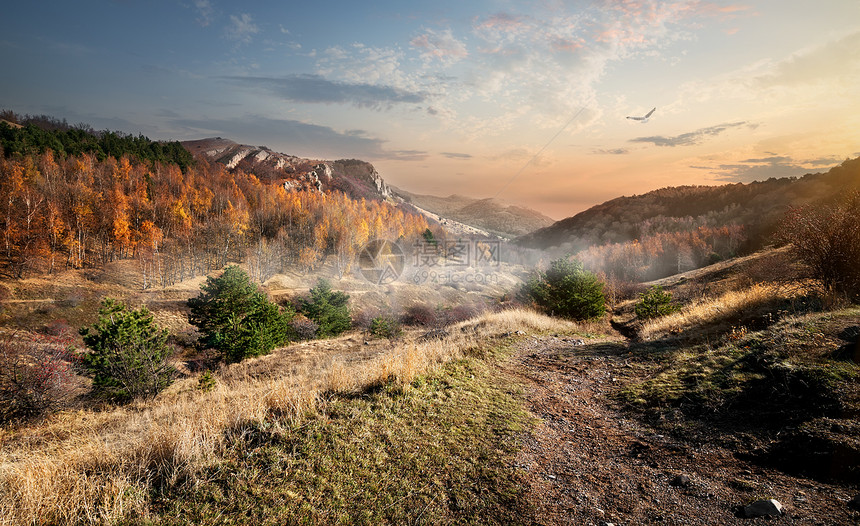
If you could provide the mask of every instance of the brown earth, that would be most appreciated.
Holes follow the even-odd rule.
[[[515,461],[530,486],[528,499],[536,505],[539,524],[601,525],[663,524],[682,525],[748,524],[860,524],[860,512],[850,510],[847,503],[858,490],[799,477],[739,459],[734,451],[709,443],[688,443],[659,433],[611,401],[610,392],[629,382],[644,380],[649,369],[629,353],[627,342],[620,335],[580,343],[570,338],[529,336],[519,345],[516,357],[504,366],[505,371],[522,381],[529,409],[539,421]],[[763,498],[775,498],[786,508],[782,518],[742,518],[742,506]],[[689,477],[689,483],[675,479],[681,475]]]

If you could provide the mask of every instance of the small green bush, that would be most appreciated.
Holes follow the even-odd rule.
[[[381,316],[373,319],[370,324],[369,331],[371,335],[381,338],[395,339],[402,335],[402,329],[400,323],[392,317],[388,316]]]
[[[79,331],[91,352],[81,355],[84,370],[93,378],[93,388],[97,393],[110,399],[127,400],[138,398],[152,398],[171,384],[176,375],[176,370],[166,362],[172,350],[167,343],[168,331],[160,329],[153,321],[153,317],[146,307],[135,310],[128,309],[123,303],[107,297],[101,304],[98,321],[88,328],[83,328]]]
[[[318,324],[317,337],[323,338],[337,335],[349,329],[352,323],[349,306],[348,307],[349,295],[340,291],[333,291],[330,284],[326,279],[320,278],[314,288],[310,289],[309,297],[300,301],[299,311]]]
[[[528,304],[534,304],[547,313],[577,320],[595,319],[604,315],[605,309],[604,283],[598,279],[596,275],[584,269],[581,262],[567,258],[561,258],[552,262],[548,271],[539,271],[523,285],[519,293],[520,300]]]
[[[634,308],[636,316],[641,319],[649,319],[664,316],[676,312],[680,310],[680,306],[673,302],[672,295],[659,286],[653,286],[639,295],[639,300]]]
[[[212,391],[216,385],[216,381],[209,370],[205,370],[198,378],[198,382],[197,389],[206,392]]]
[[[204,344],[221,352],[228,361],[237,362],[248,357],[266,354],[276,347],[289,341],[294,334],[290,324],[295,314],[291,308],[280,309],[253,283],[245,272],[237,266],[229,266],[219,278],[208,277],[206,283],[201,286],[202,293],[198,297],[189,299],[188,304],[191,310],[190,323],[198,327],[203,334]]]

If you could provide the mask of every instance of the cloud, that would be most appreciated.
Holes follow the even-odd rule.
[[[333,104],[351,104],[359,107],[379,109],[389,107],[394,104],[416,104],[424,102],[428,97],[427,93],[409,91],[389,86],[360,83],[339,82],[328,80],[319,75],[303,74],[280,78],[268,77],[224,77],[231,81],[265,90],[277,97],[293,102]]]
[[[428,152],[420,150],[392,150],[390,151],[385,151],[383,156],[381,157],[389,160],[412,161],[420,161],[426,159],[428,156]]]
[[[214,8],[209,0],[194,0],[193,4],[198,13],[197,23],[204,27],[208,26],[213,22],[215,14]]]
[[[414,38],[410,42],[411,45],[421,51],[421,57],[426,61],[430,61],[437,60],[448,64],[452,64],[468,56],[468,52],[465,44],[453,36],[450,28],[440,32],[427,29],[425,33]]]
[[[842,108],[856,100],[853,91],[860,81],[860,30],[833,38],[825,43],[800,49],[778,60],[758,60],[744,65],[731,72],[708,79],[688,82],[680,87],[681,99],[698,106],[718,99],[723,105],[730,99],[752,104],[762,109],[780,104],[779,113],[806,111],[810,107],[830,106],[834,108]],[[764,91],[771,104],[760,105]]]
[[[277,119],[256,115],[247,115],[232,119],[174,119],[169,122],[188,138],[199,138],[203,136],[222,136],[241,143],[254,144],[266,144],[283,153],[311,158],[326,159],[355,158],[373,160],[383,159],[390,160],[421,160],[427,157],[427,152],[416,150],[388,150],[384,148],[385,140],[369,136],[361,130],[352,130],[340,132],[330,127],[288,119]]]
[[[511,41],[522,35],[530,33],[533,29],[535,23],[535,19],[531,17],[502,12],[488,16],[481,21],[475,24],[474,29],[483,39],[490,41],[497,41],[506,40]]]
[[[759,76],[755,79],[758,84],[764,87],[770,87],[780,85],[795,85],[819,82],[829,78],[856,75],[860,72],[860,30],[820,46],[799,51],[784,60],[777,63],[767,72]]]
[[[460,153],[448,152],[440,152],[443,156],[450,159],[461,160],[466,160],[474,158],[471,154]]]
[[[259,27],[253,21],[252,16],[246,13],[239,16],[230,15],[230,24],[225,31],[228,38],[239,43],[247,44],[251,42],[253,35],[259,33]]]
[[[628,140],[629,142],[640,143],[651,143],[657,146],[671,147],[680,146],[686,146],[699,144],[707,138],[718,135],[730,128],[749,125],[746,121],[741,122],[727,123],[699,129],[694,131],[681,134],[673,137],[659,136],[640,137]]]
[[[618,155],[629,154],[629,149],[625,148],[616,148],[614,149],[597,149],[593,150],[594,155],[595,154]]]
[[[738,5],[720,5],[713,3],[705,2],[701,2],[693,5],[693,10],[702,15],[719,19],[724,21],[729,20],[743,16],[749,16],[755,14],[750,6]]]
[[[562,2],[549,2],[525,15],[514,11],[500,12],[476,19],[472,27],[477,47],[468,80],[475,86],[475,96],[497,103],[503,110],[512,111],[523,108],[528,115],[539,115],[538,124],[545,129],[561,126],[586,101],[596,98],[596,90],[612,63],[655,52],[672,42],[692,38],[691,33],[684,29],[708,14],[692,8],[700,2],[643,0],[631,1],[606,1],[580,2],[574,9]]]
[[[798,160],[789,156],[779,155],[774,155],[769,157],[744,159],[735,163],[712,166],[690,166],[693,168],[707,170],[713,175],[715,180],[727,182],[742,182],[763,181],[773,177],[782,178],[802,175],[839,164],[843,159],[834,156],[814,159]]]

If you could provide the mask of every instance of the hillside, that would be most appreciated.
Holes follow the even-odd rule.
[[[181,142],[183,146],[196,156],[202,156],[226,166],[227,170],[240,170],[246,173],[252,173],[265,182],[281,184],[289,190],[316,190],[325,192],[340,191],[356,199],[370,199],[383,200],[390,197],[390,190],[372,165],[364,161],[349,159],[330,161],[306,159],[276,152],[264,146],[252,146],[239,144],[227,139],[217,137],[213,138]]]
[[[799,206],[823,200],[831,200],[852,189],[860,188],[860,158],[846,161],[825,173],[808,174],[800,178],[772,178],[761,182],[729,184],[720,186],[685,186],[664,188],[643,194],[613,199],[529,234],[517,238],[515,242],[525,247],[545,249],[552,247],[560,247],[575,252],[596,244],[621,243],[659,233],[691,230],[700,226],[719,227],[730,225],[743,225],[747,239],[745,251],[761,247],[774,230],[776,223],[790,206]]]
[[[681,317],[659,319],[649,327],[627,318],[630,303],[621,303],[612,315],[613,323],[628,325],[635,338],[625,338],[604,322],[574,323],[519,309],[490,313],[451,325],[436,340],[423,337],[423,330],[409,330],[398,340],[375,339],[357,330],[332,339],[292,343],[263,357],[213,367],[187,351],[175,357],[183,372],[175,384],[152,400],[113,408],[82,398],[70,410],[1,431],[0,520],[13,524],[74,522],[87,513],[85,523],[175,524],[314,523],[471,523],[478,517],[487,524],[761,524],[745,517],[745,506],[758,499],[776,499],[786,508],[780,524],[853,524],[860,516],[849,501],[857,495],[857,436],[860,311],[855,307],[824,308],[800,290],[773,289],[763,294],[749,283],[768,279],[785,253],[769,251],[664,281],[682,305]],[[199,280],[145,299],[159,320],[167,320],[178,341],[189,338],[182,305]],[[14,294],[59,296],[56,282],[28,280]],[[69,298],[30,312],[71,313],[92,300]],[[203,390],[198,379],[200,367],[209,367],[215,386]],[[122,285],[99,283],[89,287],[117,294]],[[745,297],[744,308],[730,307],[728,293]],[[27,306],[14,304],[21,317],[27,317]],[[70,294],[85,283],[68,281]],[[720,312],[696,320],[694,312]]]
[[[315,269],[331,257],[336,258],[341,272],[347,272],[367,239],[415,239],[429,226],[422,216],[406,212],[388,201],[352,198],[342,192],[286,191],[283,183],[268,183],[241,169],[229,170],[225,165],[197,157],[182,170],[180,166],[138,159],[136,155],[106,156],[103,161],[91,153],[58,155],[48,152],[0,156],[0,229],[4,234],[4,250],[0,258],[0,273],[19,278],[75,268],[99,269],[120,260],[137,260],[143,288],[167,285],[220,268],[232,261],[245,261],[259,282],[284,269]],[[177,145],[189,157],[188,151]]]
[[[453,194],[447,197],[442,197],[430,195],[414,194],[400,189],[395,189],[395,193],[401,196],[408,202],[420,208],[461,223],[507,238],[511,238],[529,233],[552,224],[553,220],[537,211],[524,207],[509,204],[490,198],[480,199],[467,197]]]

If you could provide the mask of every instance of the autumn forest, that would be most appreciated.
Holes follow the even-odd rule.
[[[347,272],[356,253],[369,238],[382,237],[393,239],[418,235],[428,227],[422,216],[407,213],[388,203],[353,199],[341,193],[289,192],[279,185],[263,183],[256,176],[239,171],[228,172],[222,165],[201,160],[181,167],[177,163],[143,160],[127,153],[117,157],[89,152],[60,156],[47,147],[37,152],[6,154],[0,158],[0,188],[3,271],[13,277],[107,264],[118,259],[135,259],[142,275],[144,287],[164,286],[223,267],[230,261],[245,261],[253,277],[261,282],[289,265],[312,270],[327,256],[333,255],[338,272]]]

